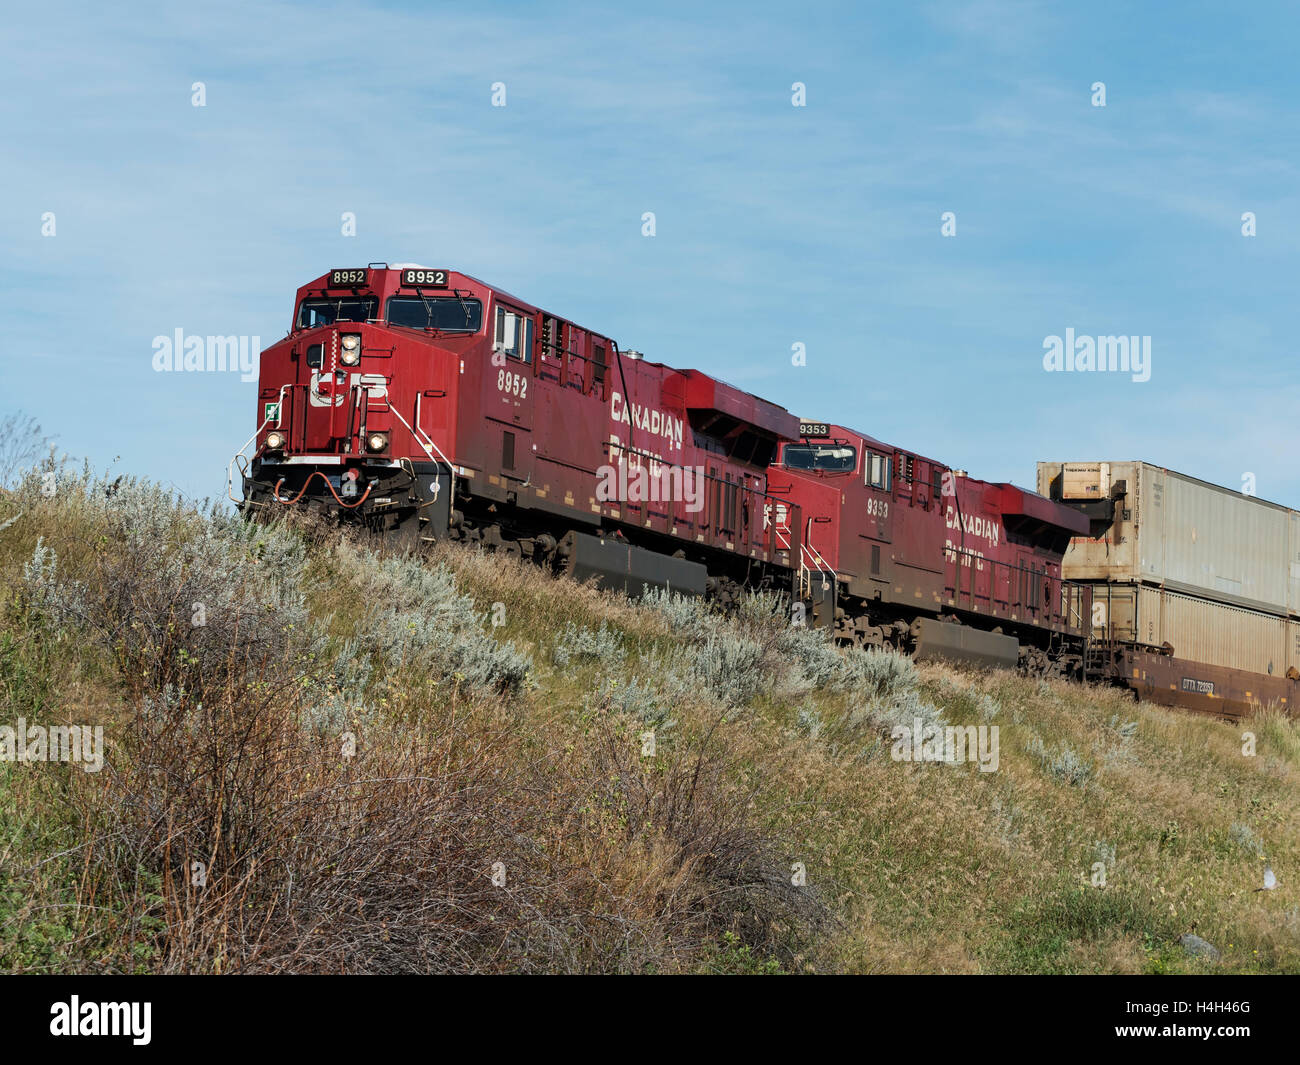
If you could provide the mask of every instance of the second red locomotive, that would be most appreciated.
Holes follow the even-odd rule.
[[[893,645],[923,657],[942,657],[1043,671],[1052,663],[1071,675],[1083,667],[1082,637],[1088,623],[1088,589],[1061,580],[1061,559],[1071,537],[1086,531],[1086,519],[1067,508],[1012,484],[981,482],[936,461],[837,425],[803,422],[799,441],[783,444],[778,464],[769,473],[768,491],[783,498],[804,517],[803,544],[821,582],[834,584],[834,629],[841,640],[861,645]],[[816,613],[827,609],[814,595]]]

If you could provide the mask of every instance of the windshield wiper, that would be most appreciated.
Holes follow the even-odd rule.
[[[472,315],[467,302],[461,294],[459,290],[452,290],[457,299],[460,304],[461,308],[465,315],[466,327],[470,325]]]
[[[439,327],[433,324],[432,319],[433,317],[432,304],[430,300],[426,298],[421,288],[416,286],[416,294],[421,300],[426,312],[426,324],[424,328],[427,331],[439,332]]]

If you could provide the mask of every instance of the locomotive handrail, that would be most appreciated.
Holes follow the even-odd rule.
[[[246,442],[232,457],[228,466],[227,494],[231,501],[237,504],[242,501],[235,498],[232,493],[234,468],[236,461],[242,457],[245,450],[252,444],[271,421],[269,414],[263,422]],[[294,385],[287,383],[280,388],[275,409],[276,415],[275,420],[277,429],[281,428],[283,412],[284,393]]]
[[[545,340],[538,340],[538,346],[541,350],[538,362],[538,376],[541,376],[541,363],[546,361],[546,352],[557,353],[579,360],[583,363],[608,369],[609,365],[608,361],[602,363],[591,357],[549,342]],[[553,361],[559,366],[560,370],[558,382],[562,387],[568,387],[567,361],[557,356]],[[595,390],[596,380],[593,375],[592,387],[589,391],[586,386],[584,370],[581,392],[585,395],[591,395]],[[603,377],[599,383],[604,383]]]
[[[1069,603],[1069,615],[1072,619],[1072,626],[1087,636],[1091,636],[1091,614],[1092,586],[1078,582],[1061,580],[1063,595],[1068,593]]]
[[[592,361],[590,357],[582,355],[581,353],[541,339],[538,343],[539,347],[552,352],[557,352],[586,361]]]
[[[801,547],[801,552],[807,552],[817,564],[817,568],[824,573],[833,573],[833,570],[813,545],[811,536],[814,517],[809,517],[806,522],[807,528]]]
[[[801,595],[811,596],[812,588],[811,573],[814,567],[822,576],[824,584],[826,575],[835,576],[835,572],[825,560],[812,542],[812,526],[815,518],[811,516],[805,521],[806,531],[801,538],[799,558],[799,578]],[[808,565],[810,559],[813,566]]]
[[[388,403],[389,409],[407,429],[411,436],[422,448],[431,461],[436,464],[439,458],[448,467],[450,492],[449,503],[449,511],[454,508],[456,471],[431,436],[421,428],[415,429],[405,420],[385,392],[384,398]],[[416,426],[419,427],[419,419],[422,395],[416,394],[414,417]],[[366,390],[368,397],[368,386],[360,385],[358,387]],[[438,458],[434,456],[436,451]]]

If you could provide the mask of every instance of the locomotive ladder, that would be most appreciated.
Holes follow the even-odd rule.
[[[808,599],[812,597],[813,587],[813,568],[818,572],[818,580],[823,584],[827,583],[825,578],[829,577],[833,580],[835,576],[834,572],[813,545],[805,537],[805,542],[801,544],[800,557],[800,584],[801,598]]]
[[[817,550],[810,544],[810,535],[805,537],[800,545],[798,574],[799,578],[799,593],[801,599],[811,599],[813,586],[812,571],[816,569],[823,583],[826,576],[834,577],[834,572]],[[787,552],[792,551],[788,527],[783,529],[782,525],[774,519],[773,525],[776,541]]]

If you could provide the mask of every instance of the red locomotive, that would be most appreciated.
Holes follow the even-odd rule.
[[[766,493],[767,468],[781,443],[797,434],[797,420],[786,410],[692,370],[677,370],[619,350],[616,342],[457,271],[373,263],[365,268],[333,270],[298,289],[290,333],[262,354],[255,454],[242,470],[246,512],[301,503],[364,525],[409,546],[441,537],[475,542],[636,592],[645,584],[730,597],[741,586],[787,586],[800,554],[798,538],[766,519],[776,501]]]
[[[976,480],[933,460],[837,425],[803,422],[799,441],[783,444],[778,464],[769,471],[769,493],[783,497],[804,516],[803,545],[814,571],[812,586],[833,585],[834,597],[810,596],[819,615],[834,603],[834,632],[846,643],[903,647],[921,657],[942,657],[1043,671],[1053,661],[1071,675],[1083,666],[1081,638],[1089,618],[1086,588],[1061,580],[1061,559],[1071,537],[1086,531],[1086,519],[1073,510],[1015,486]]]
[[[1149,697],[1157,680],[1176,690],[1181,703],[1223,715],[1277,689],[1289,706],[1300,700],[1300,667],[1273,679],[1216,642],[1197,652],[1206,605],[1197,601],[1176,617],[1138,600],[1173,592],[1149,588],[1150,574],[1092,572],[1087,535],[1099,519],[1112,523],[1117,547],[1140,535],[1138,510],[1115,505],[1127,481],[1115,480],[1105,501],[1088,495],[1112,464],[1064,464],[1064,488],[1047,472],[1052,499],[1007,484],[978,481],[948,466],[841,426],[797,421],[787,410],[700,373],[646,361],[607,338],[454,270],[372,263],[364,268],[333,270],[298,289],[289,335],[262,353],[257,431],[237,456],[248,517],[302,504],[371,529],[407,548],[441,538],[474,542],[636,594],[649,585],[731,601],[742,588],[776,588],[845,644],[891,646],[916,654],[1060,673],[1123,685]],[[1161,618],[1191,652],[1229,672],[1212,681],[1172,675],[1179,667],[1149,634]],[[1249,621],[1272,640],[1257,655],[1271,672],[1282,654],[1278,625],[1297,626],[1291,602]],[[1115,623],[1093,616],[1091,597],[1098,580],[1107,605],[1131,602],[1123,647]],[[1085,584],[1062,580],[1062,561],[1073,539],[1078,572]],[[1255,557],[1243,547],[1222,562],[1229,577]],[[1195,523],[1186,521],[1192,545],[1183,552],[1197,575]],[[1158,494],[1146,507],[1148,531],[1160,504]]]

